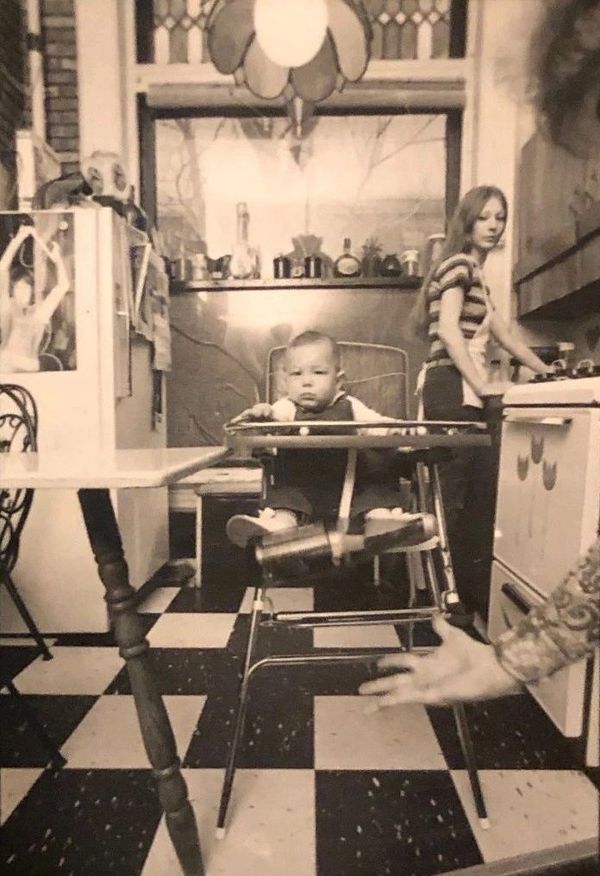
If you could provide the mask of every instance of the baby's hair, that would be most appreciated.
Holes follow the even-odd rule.
[[[316,343],[325,343],[329,345],[332,356],[336,369],[339,370],[341,362],[339,346],[337,342],[328,334],[313,330],[307,330],[296,336],[288,344],[287,351],[304,346],[312,345]]]

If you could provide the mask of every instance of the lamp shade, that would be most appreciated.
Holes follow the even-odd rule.
[[[328,22],[328,8],[325,0],[255,0],[254,13],[254,22],[257,41],[269,59],[282,67],[298,67],[306,64],[317,54],[325,38]]]
[[[357,82],[364,74],[368,64],[371,33],[370,24],[361,0],[215,0],[207,23],[209,56],[220,73],[233,74],[237,84],[245,84],[255,96],[269,100],[283,98],[289,108],[303,101],[307,109],[330,96],[336,88],[341,90],[346,82]],[[294,113],[294,126],[299,131],[298,119],[307,117],[304,111]]]

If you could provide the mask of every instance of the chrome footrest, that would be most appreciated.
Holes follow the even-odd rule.
[[[388,624],[410,623],[427,621],[440,612],[436,607],[425,607],[421,608],[391,609],[376,611],[320,612],[278,612],[274,614],[261,625],[276,626],[287,626],[311,628],[358,625],[362,626]]]

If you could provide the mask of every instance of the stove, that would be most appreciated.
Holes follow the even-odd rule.
[[[593,366],[591,371],[575,371],[534,379],[524,384],[515,384],[504,395],[503,402],[504,406],[525,405],[557,405],[600,406],[600,366]]]
[[[594,541],[600,525],[600,366],[583,361],[578,368],[513,386],[504,394],[500,468],[488,630],[491,640],[523,617],[531,607],[542,603]],[[581,735],[585,683],[585,662],[579,662],[532,689],[532,693],[566,736]]]

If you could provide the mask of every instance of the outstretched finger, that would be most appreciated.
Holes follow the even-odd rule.
[[[389,654],[378,660],[377,665],[379,669],[398,669],[415,670],[420,663],[425,658],[406,653],[400,653],[396,654]]]
[[[365,682],[360,685],[358,690],[360,695],[372,695],[386,693],[392,691],[397,688],[398,684],[401,679],[397,676],[388,676]]]
[[[387,694],[376,697],[369,701],[365,709],[365,714],[371,714],[394,706],[411,704],[432,705],[445,705],[446,701],[442,694],[435,688],[419,688],[409,683],[401,686]]]

